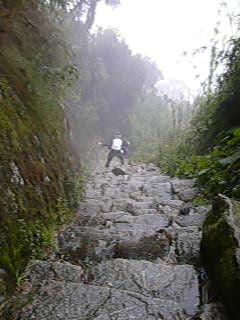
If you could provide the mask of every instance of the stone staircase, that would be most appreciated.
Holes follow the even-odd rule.
[[[202,280],[199,263],[200,248],[202,235],[201,228],[209,208],[205,206],[195,206],[191,203],[198,193],[193,180],[180,180],[164,175],[153,165],[134,165],[124,167],[126,175],[116,176],[109,170],[105,171],[103,163],[99,163],[87,185],[85,201],[81,205],[73,224],[60,232],[58,236],[59,254],[46,261],[34,261],[27,269],[24,295],[27,301],[18,319],[32,319],[41,320],[46,319],[91,320],[183,320],[187,319],[218,320],[226,320],[220,304],[214,303],[202,297],[202,288],[205,284]]]

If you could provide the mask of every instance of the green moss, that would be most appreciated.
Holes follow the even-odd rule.
[[[192,205],[199,206],[203,206],[209,203],[207,201],[203,196],[197,196],[199,197],[195,197],[192,202],[194,204]]]
[[[204,262],[208,269],[215,288],[219,296],[228,309],[233,319],[239,319],[240,313],[238,299],[240,292],[240,273],[236,259],[236,249],[238,246],[233,231],[226,221],[225,214],[224,215],[227,205],[222,201],[217,200],[214,204],[212,213],[208,217],[204,224],[203,230],[202,253]]]
[[[225,295],[224,293],[225,298],[229,298],[229,292],[232,292],[235,286],[235,281],[237,281],[237,274],[238,272],[236,267],[235,252],[234,248],[229,248],[224,251],[224,255],[220,258],[219,263],[216,267],[216,273],[220,276],[221,288],[222,286],[225,290]]]
[[[46,16],[35,7],[27,6],[24,11],[18,11],[16,15],[12,17],[14,24],[9,24],[8,14],[1,19],[0,27],[8,30],[9,40],[0,46],[0,176],[1,180],[0,191],[1,195],[0,200],[0,240],[1,246],[0,265],[8,274],[7,291],[11,290],[15,284],[20,282],[22,272],[30,259],[41,257],[43,250],[49,247],[57,249],[54,239],[54,234],[57,228],[71,219],[72,212],[78,203],[78,199],[82,194],[82,181],[76,178],[72,165],[64,123],[64,114],[60,103],[64,89],[64,85],[56,75],[55,70],[61,70],[62,66],[67,63],[65,50],[56,44],[57,32]],[[55,33],[54,39],[49,39],[51,33]],[[34,29],[29,23],[32,17]]]

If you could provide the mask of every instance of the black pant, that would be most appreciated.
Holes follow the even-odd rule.
[[[123,155],[120,150],[111,150],[108,155],[107,161],[105,167],[109,167],[110,163],[114,157],[116,157],[120,159],[122,165],[124,164],[124,160]]]

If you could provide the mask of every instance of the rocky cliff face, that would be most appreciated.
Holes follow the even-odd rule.
[[[64,115],[59,100],[61,84],[55,70],[59,70],[64,61],[63,56],[64,49],[57,43],[57,33],[47,16],[34,1],[25,6],[23,1],[0,1],[0,10],[1,14],[0,25],[0,176],[1,180],[0,191],[0,244],[1,248],[0,261],[1,272],[7,280],[7,287],[0,284],[0,292],[4,295],[10,286],[20,281],[20,275],[29,259],[40,255],[40,247],[49,245],[51,241],[51,234],[57,224],[64,220],[64,213],[69,212],[70,208],[73,203],[73,175],[64,124]],[[55,34],[52,39],[50,34]]]
[[[149,165],[127,167],[125,176],[114,176],[110,170],[106,172],[100,167],[95,171],[87,186],[86,197],[72,224],[58,234],[58,242],[59,250],[57,255],[53,255],[44,261],[34,261],[28,268],[25,275],[26,280],[18,302],[21,310],[13,313],[20,319],[105,319],[136,319],[141,320],[162,319],[166,320],[185,319],[224,320],[225,318],[222,306],[209,299],[206,291],[199,262],[202,226],[209,208],[204,206],[195,207],[191,202],[197,194],[193,181],[173,179],[160,173],[156,167]]]

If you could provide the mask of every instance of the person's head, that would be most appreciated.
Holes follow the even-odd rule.
[[[115,137],[116,138],[121,138],[122,136],[120,132],[118,132],[120,131],[116,132]]]

